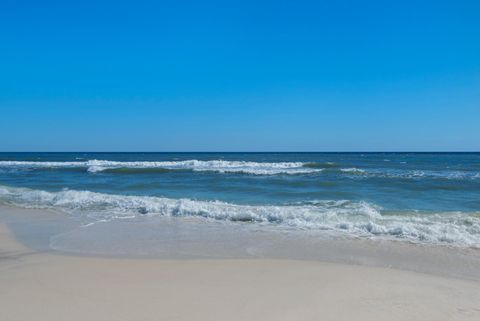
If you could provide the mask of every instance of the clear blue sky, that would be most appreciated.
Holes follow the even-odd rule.
[[[0,151],[381,151],[480,150],[480,1],[240,1],[22,1],[2,0],[0,4]]]

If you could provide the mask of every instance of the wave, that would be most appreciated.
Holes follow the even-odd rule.
[[[110,168],[102,170],[103,172],[119,174],[147,174],[166,173],[171,172],[176,170],[158,167],[154,168],[137,168],[123,167],[119,167],[117,168]]]
[[[362,174],[365,173],[365,170],[357,168],[343,168],[339,170],[346,173],[358,173]]]
[[[358,237],[382,238],[459,246],[480,247],[480,213],[451,212],[435,213],[405,212],[385,212],[377,205],[362,201],[357,202],[345,200],[341,201],[320,200],[303,203],[279,205],[263,205],[259,206],[234,204],[218,201],[203,201],[188,199],[174,199],[159,197],[115,195],[86,191],[66,190],[55,192],[0,186],[0,202],[17,206],[41,208],[57,208],[86,219],[89,224],[125,218],[134,218],[140,215],[194,216],[223,221],[237,221],[271,225],[298,229],[327,230]]]
[[[11,170],[63,170],[74,171],[85,170],[91,173],[105,172],[123,174],[160,173],[183,170],[187,171],[229,173],[239,173],[256,175],[303,174],[320,173],[320,172],[343,175],[350,178],[416,179],[455,180],[480,180],[480,172],[476,171],[448,170],[430,170],[387,168],[362,168],[352,167],[340,168],[339,164],[331,162],[261,162],[214,160],[204,161],[200,160],[154,161],[131,161],[89,160],[85,161],[46,162],[38,161],[0,161],[0,171]]]
[[[335,168],[339,165],[333,162],[321,162],[323,163],[317,162],[308,162],[310,163],[305,163],[304,162],[303,167],[310,168],[323,168],[321,169],[330,168]]]
[[[414,170],[392,169],[371,169],[349,168],[341,168],[340,171],[351,177],[375,178],[396,179],[419,179],[450,180],[476,180],[480,179],[480,173],[476,172],[453,170]]]
[[[319,168],[314,168],[304,167],[305,163],[301,162],[260,162],[238,161],[214,160],[205,161],[197,160],[173,161],[143,161],[125,162],[102,160],[89,160],[81,162],[77,161],[73,162],[49,162],[27,161],[0,161],[0,167],[6,168],[25,169],[74,168],[86,168],[88,172],[92,173],[106,171],[120,172],[127,173],[131,169],[141,170],[146,169],[181,170],[206,171],[212,171],[222,173],[241,173],[259,175],[298,174],[305,174],[319,172],[323,170]]]

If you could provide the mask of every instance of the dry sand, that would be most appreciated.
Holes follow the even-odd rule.
[[[480,320],[480,282],[441,277],[392,269],[302,261],[274,260],[176,260],[91,258],[35,252],[17,242],[5,225],[0,225],[0,321],[37,321],[138,320],[190,320],[263,320],[421,320]]]

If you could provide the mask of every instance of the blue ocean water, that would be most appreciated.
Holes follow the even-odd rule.
[[[476,247],[480,246],[480,153],[0,153],[0,202],[18,206],[60,209],[71,215],[81,217],[89,224],[145,215],[194,216],[209,220],[255,224],[281,228],[329,231],[356,237],[382,238]]]

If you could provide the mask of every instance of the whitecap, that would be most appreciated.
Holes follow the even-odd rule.
[[[92,173],[121,168],[143,169],[146,168],[156,168],[176,170],[210,171],[222,173],[242,173],[258,175],[297,174],[319,173],[322,169],[304,167],[305,163],[301,162],[261,162],[239,161],[211,160],[206,161],[198,160],[170,161],[143,161],[125,162],[102,160],[89,160],[82,162],[43,162],[21,161],[0,161],[0,167],[10,167],[23,169],[40,168],[61,168],[86,167],[87,171]]]
[[[211,220],[239,222],[248,222],[255,224],[302,229],[319,230],[328,230],[348,235],[375,238],[381,238],[450,245],[480,247],[480,213],[448,212],[439,213],[413,212],[385,213],[380,206],[364,201],[334,200],[321,200],[302,203],[281,205],[247,205],[235,204],[218,201],[206,201],[187,199],[174,199],[159,197],[105,194],[88,191],[64,190],[55,192],[0,186],[0,202],[19,206],[41,208],[56,208],[84,219],[86,223],[124,219],[132,219],[144,215],[157,215],[177,217],[193,216]]]

